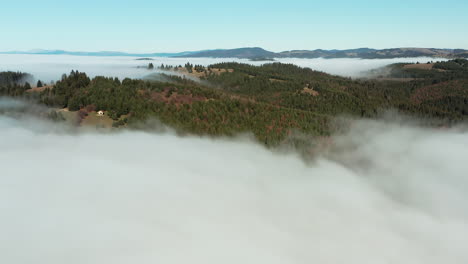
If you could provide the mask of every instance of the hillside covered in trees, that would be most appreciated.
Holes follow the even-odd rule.
[[[355,80],[327,74],[289,64],[273,63],[257,66],[235,63],[221,63],[205,67],[188,63],[183,67],[163,66],[167,73],[158,76],[158,81],[108,78],[104,77],[89,78],[84,72],[72,71],[53,86],[31,92],[29,84],[16,84],[21,77],[20,73],[1,73],[0,90],[3,95],[16,96],[35,95],[30,97],[48,106],[58,109],[66,108],[70,111],[76,111],[83,118],[92,112],[103,110],[113,121],[113,127],[139,127],[150,119],[157,119],[180,132],[216,136],[221,135],[228,136],[251,131],[259,141],[267,145],[276,145],[297,132],[312,136],[328,136],[333,130],[333,122],[337,116],[344,115],[359,118],[376,118],[390,108],[411,116],[438,121],[431,125],[450,125],[465,120],[468,116],[468,64],[466,60],[458,59],[453,61],[433,63],[429,65],[407,64],[392,65],[383,78]],[[173,76],[176,71],[180,74],[185,74],[191,78]]]

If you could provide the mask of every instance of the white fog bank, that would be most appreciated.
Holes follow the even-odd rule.
[[[106,134],[89,133],[73,135],[54,132],[53,126],[32,120],[18,121],[0,115],[0,263],[17,264],[100,264],[157,263],[196,264],[243,263],[247,264],[332,263],[366,264],[387,263],[411,264],[468,263],[468,161],[468,133],[460,130],[429,130],[411,126],[376,122],[357,122],[348,134],[334,139],[337,145],[331,159],[323,157],[308,165],[295,155],[273,153],[251,142],[189,137],[181,138],[171,134],[152,134],[137,132]]]
[[[86,73],[92,77],[99,75],[109,77],[128,78],[142,78],[153,72],[144,68],[150,62],[157,66],[162,64],[175,66],[179,65],[183,65],[188,62],[206,66],[215,63],[232,61],[257,65],[272,62],[264,62],[250,61],[246,59],[206,58],[155,58],[151,61],[140,60],[136,57],[102,57],[82,56],[60,55],[40,55],[18,54],[0,54],[0,71],[21,71],[33,74],[35,78],[47,82],[59,80],[64,73],[68,74],[73,70],[78,70]],[[307,67],[332,74],[350,77],[357,77],[364,76],[366,71],[382,67],[390,64],[402,62],[419,62],[424,63],[437,60],[433,58],[422,58],[374,59],[298,59],[292,58],[276,59],[277,62],[288,63],[292,63],[302,67]],[[143,68],[136,68],[139,66]]]

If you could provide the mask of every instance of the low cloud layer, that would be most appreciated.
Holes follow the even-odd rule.
[[[416,58],[404,58],[382,59],[355,59],[349,58],[327,59],[320,58],[314,59],[303,59],[291,58],[281,59],[280,61],[284,63],[292,63],[302,67],[306,67],[331,74],[349,77],[365,77],[368,75],[368,71],[397,63],[426,63],[432,61],[444,61],[447,59],[440,58],[418,57]]]
[[[21,71],[33,74],[35,78],[47,82],[54,81],[60,79],[63,73],[68,73],[72,70],[78,70],[84,72],[93,77],[99,75],[110,77],[127,78],[143,78],[152,72],[144,68],[151,62],[156,66],[163,64],[175,66],[179,65],[183,65],[188,62],[205,66],[216,63],[223,62],[236,62],[260,65],[267,62],[254,61],[250,61],[246,59],[206,58],[155,58],[151,61],[142,61],[132,57],[94,57],[62,55],[39,55],[17,54],[0,54],[0,71]],[[404,62],[418,62],[425,63],[435,58],[408,58],[386,59],[306,59],[284,58],[286,59],[277,59],[277,62],[290,63],[337,75],[349,77],[364,77],[367,71],[395,63]]]
[[[370,263],[409,263],[413,264],[468,263],[468,223],[468,162],[468,133],[463,130],[431,130],[400,123],[356,121],[348,133],[334,138],[334,147],[310,163],[305,163],[296,155],[275,153],[249,141],[187,137],[182,138],[171,134],[155,134],[139,132],[68,134],[48,123],[31,119],[23,120],[0,116],[0,262],[13,264],[46,263],[50,264],[153,263],[253,263]]]

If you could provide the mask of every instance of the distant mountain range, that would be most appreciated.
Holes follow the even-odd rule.
[[[194,52],[165,53],[129,53],[113,51],[84,52],[78,51],[53,50],[45,50],[37,49],[39,50],[21,51],[0,52],[0,54],[23,54],[46,55],[62,55],[85,56],[91,56],[112,57],[119,56],[140,57],[171,57],[188,55]]]
[[[194,52],[189,54],[181,55],[175,55],[178,57],[203,57],[224,58],[248,58],[248,59],[261,57],[264,58],[276,58],[282,56],[278,53],[271,52],[258,47],[254,47],[252,48],[225,49],[210,50]]]
[[[445,49],[423,48],[404,48],[382,49],[381,50],[365,48],[359,48],[361,49],[338,50],[323,50],[319,49],[310,51],[306,50],[297,50],[278,53],[284,57],[305,58],[361,58],[365,59],[390,58],[419,57],[442,57],[447,58],[464,57],[468,57],[468,50],[456,49]]]
[[[468,58],[468,50],[458,49],[413,48],[374,49],[365,48],[342,50],[325,50],[321,49],[311,50],[295,50],[279,52],[273,52],[257,47],[246,47],[248,48],[228,49],[223,49],[196,51],[191,51],[175,53],[130,53],[109,51],[91,52],[76,52],[61,50],[40,50],[22,51],[0,52],[0,54],[29,54],[52,55],[96,56],[120,56],[143,57],[167,57],[190,58],[201,57],[224,58],[239,58],[250,59],[263,58],[267,59],[280,58],[354,58],[371,59],[417,57],[464,58]]]

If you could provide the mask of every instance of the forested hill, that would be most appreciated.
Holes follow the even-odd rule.
[[[257,66],[235,63],[222,63],[205,67],[188,63],[183,67],[164,67],[168,75],[159,76],[159,81],[138,80],[98,77],[91,79],[84,73],[73,71],[53,86],[40,91],[20,89],[8,94],[9,89],[0,88],[4,95],[23,96],[34,94],[39,102],[58,109],[67,108],[67,113],[76,113],[78,117],[76,123],[85,122],[89,116],[96,116],[96,111],[102,110],[113,127],[137,127],[149,119],[157,119],[181,132],[205,135],[234,135],[245,132],[252,132],[259,141],[267,145],[277,145],[297,132],[315,137],[330,135],[333,131],[332,121],[338,116],[344,115],[361,118],[377,118],[386,110],[393,109],[405,114],[420,118],[430,118],[428,125],[447,126],[465,120],[468,116],[468,64],[465,59],[426,65],[412,64],[394,65],[395,71],[390,73],[389,79],[356,80],[334,76],[289,64],[274,63]],[[201,79],[201,83],[169,75],[176,71],[179,74],[184,74]],[[60,116],[54,115],[54,119],[61,120]]]

